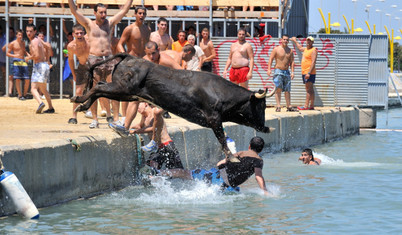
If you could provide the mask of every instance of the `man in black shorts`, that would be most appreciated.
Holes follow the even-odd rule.
[[[259,186],[263,191],[265,195],[270,195],[266,188],[265,181],[262,173],[263,163],[263,159],[258,155],[263,149],[265,143],[263,139],[259,136],[251,138],[249,148],[247,151],[242,151],[234,154],[239,160],[239,162],[231,162],[224,159],[217,163],[217,169],[213,168],[209,170],[201,169],[192,170],[176,169],[162,170],[158,171],[147,167],[143,168],[139,171],[142,173],[153,173],[162,176],[166,176],[191,180],[193,179],[202,180],[209,184],[215,184],[220,186],[223,192],[232,191],[239,191],[238,187],[254,174],[257,182]]]
[[[90,47],[87,39],[85,36],[85,32],[83,26],[77,24],[73,26],[73,35],[75,39],[67,45],[69,65],[73,76],[73,78],[76,83],[76,96],[82,96],[88,82],[89,74],[89,66],[87,60],[89,53],[89,49]],[[73,103],[73,117],[68,120],[68,124],[77,124],[77,112],[74,111],[78,104],[79,103]],[[74,54],[78,61],[78,65],[76,70],[75,67]]]

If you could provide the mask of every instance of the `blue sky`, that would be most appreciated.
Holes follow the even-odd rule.
[[[367,19],[373,32],[373,24],[376,24],[376,32],[381,32],[386,33],[383,25],[386,25],[391,34],[391,29],[394,29],[394,36],[402,36],[402,35],[399,29],[402,29],[402,0],[344,0],[310,0],[310,7],[309,32],[317,32],[319,29],[324,27],[323,20],[317,8],[321,8],[328,24],[328,12],[331,12],[331,23],[338,22],[342,25],[338,28],[334,27],[330,27],[333,29],[339,29],[343,32],[345,27],[347,28],[343,15],[345,16],[351,28],[351,19],[353,18],[355,22],[355,28],[361,27],[363,30],[362,34],[368,34],[369,32],[365,22]],[[372,5],[368,8],[368,13],[366,10],[368,5]],[[399,17],[400,19],[395,19],[395,17]]]

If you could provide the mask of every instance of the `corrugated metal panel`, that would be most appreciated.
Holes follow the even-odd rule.
[[[376,35],[371,37],[370,46],[369,67],[368,90],[368,105],[373,106],[384,106],[388,101],[387,97],[388,93],[388,73],[387,69],[388,49],[388,40],[387,36],[383,35]]]
[[[315,45],[314,45],[318,50],[319,55],[317,61],[317,77],[315,86],[316,88],[316,106],[332,106],[333,104],[335,89],[334,77],[335,71],[335,61],[334,40],[327,40],[316,40]],[[274,47],[279,45],[279,38],[272,38],[262,43],[256,38],[246,40],[253,46],[255,58],[255,67],[253,73],[253,77],[249,82],[249,86],[250,90],[256,90],[264,88],[272,89],[274,85],[271,76],[269,79],[266,71],[270,53]],[[295,53],[295,76],[292,82],[291,93],[291,103],[295,106],[304,104],[306,95],[305,88],[301,78],[301,68],[300,64],[301,60],[301,54]],[[217,57],[214,61],[214,69],[217,74],[222,75],[229,53],[232,43],[236,42],[237,38],[228,38],[224,39],[220,38],[213,38],[212,40],[217,52]],[[275,97],[267,98],[267,105],[275,105]],[[285,100],[283,94],[281,102],[285,106]],[[293,49],[295,49],[293,44],[289,42],[289,46]]]
[[[307,28],[307,23],[305,13],[306,13],[303,5],[303,1],[299,0],[293,0],[293,1],[290,14],[288,23],[285,25],[286,29],[282,32],[286,32],[288,35],[292,36],[303,35],[305,38],[308,34]],[[306,4],[307,15],[308,15],[309,5],[309,0],[303,0]]]

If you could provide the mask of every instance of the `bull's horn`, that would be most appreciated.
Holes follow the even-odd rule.
[[[271,97],[275,94],[276,90],[276,86],[275,85],[273,90],[272,88],[272,91],[265,96],[270,97]]]
[[[261,95],[258,91],[258,93],[255,93],[255,97],[259,99],[265,98],[266,97],[267,89],[265,89],[265,90]]]

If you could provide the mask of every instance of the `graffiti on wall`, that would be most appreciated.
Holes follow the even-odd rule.
[[[274,86],[272,76],[268,77],[267,75],[269,55],[272,49],[281,44],[276,38],[275,40],[269,35],[262,37],[256,37],[246,41],[252,45],[254,52],[254,59],[253,80],[257,79],[262,84],[264,88],[272,89]],[[328,67],[330,61],[330,57],[334,52],[334,47],[333,40],[327,39],[322,39],[318,38],[315,42],[318,54],[318,61],[316,67],[317,70],[323,70]],[[214,72],[222,77],[224,68],[226,64],[226,58],[219,58],[230,53],[229,52],[231,44],[235,43],[238,40],[225,40],[216,45],[216,52],[217,56],[214,60]],[[300,66],[301,58],[301,54],[299,51],[299,56],[295,45],[290,42],[289,47],[293,49],[295,57],[295,68]],[[298,41],[304,48],[306,45],[306,39],[304,38]],[[225,49],[226,53],[223,52]]]

